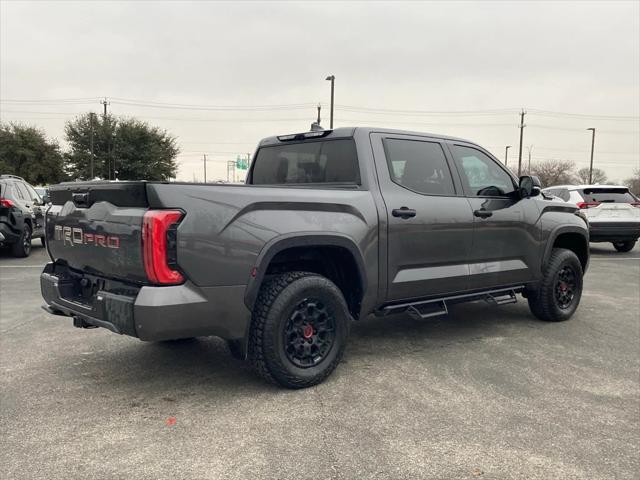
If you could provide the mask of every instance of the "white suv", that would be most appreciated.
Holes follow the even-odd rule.
[[[555,196],[584,210],[590,225],[590,242],[612,242],[617,251],[624,252],[631,251],[640,235],[640,200],[631,193],[626,186],[600,185],[559,185],[543,189],[544,193]]]

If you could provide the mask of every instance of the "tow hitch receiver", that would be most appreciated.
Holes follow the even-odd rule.
[[[75,316],[73,318],[73,323],[74,327],[79,328],[89,329],[98,328],[98,326],[89,324],[84,320],[79,317]]]

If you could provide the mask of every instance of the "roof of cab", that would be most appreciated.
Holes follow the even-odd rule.
[[[447,140],[464,142],[470,144],[476,145],[475,143],[461,138],[429,133],[404,130],[375,127],[340,127],[329,131],[327,135],[320,138],[350,138],[354,136],[356,131],[364,133],[366,135],[373,133],[377,133],[405,135],[419,136]],[[282,135],[266,137],[260,141],[258,146],[267,146],[287,143],[280,140],[278,138],[289,134],[282,134]],[[302,134],[307,132],[298,132]]]

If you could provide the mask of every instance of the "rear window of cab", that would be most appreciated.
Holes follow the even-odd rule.
[[[263,147],[258,150],[254,163],[250,183],[256,185],[360,185],[360,175],[355,143],[353,139],[342,139],[289,143]]]

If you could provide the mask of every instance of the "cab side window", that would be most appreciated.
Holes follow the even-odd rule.
[[[451,175],[442,146],[436,142],[391,138],[386,138],[384,142],[385,153],[391,178],[393,182],[417,193],[436,195],[456,195]]]
[[[461,175],[464,186],[468,193],[474,196],[482,197],[487,196],[505,196],[511,194],[517,189],[513,179],[507,172],[497,165],[495,161],[481,151],[474,148],[457,145],[453,145],[453,156]]]

